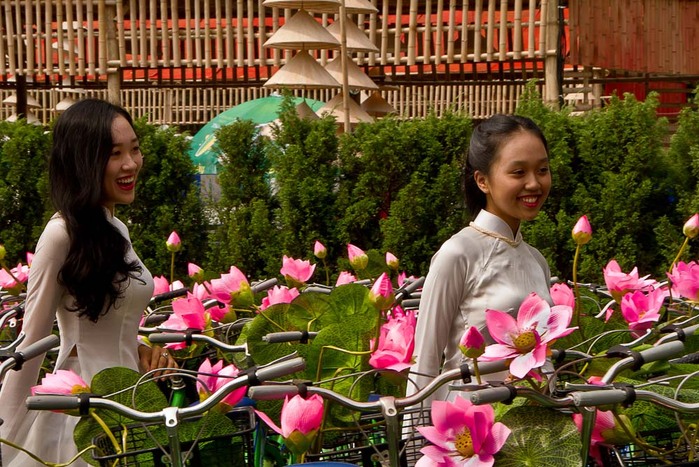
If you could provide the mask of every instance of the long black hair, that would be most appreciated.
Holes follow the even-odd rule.
[[[53,145],[49,162],[50,197],[54,207],[64,219],[71,244],[66,259],[60,270],[58,279],[74,299],[74,304],[68,308],[95,322],[122,297],[124,287],[130,278],[136,278],[141,269],[137,260],[127,261],[126,256],[130,243],[109,220],[107,210],[102,204],[103,177],[113,146],[112,125],[115,118],[122,115],[133,128],[132,118],[123,108],[102,100],[86,99],[73,104],[58,119],[53,130]]]
[[[472,218],[476,217],[479,212],[486,207],[486,195],[478,186],[474,177],[476,170],[487,176],[502,147],[507,140],[517,133],[523,131],[531,132],[541,140],[548,154],[548,147],[546,139],[540,128],[530,118],[519,116],[498,114],[491,117],[476,126],[470,140],[463,180],[464,191],[467,207]]]

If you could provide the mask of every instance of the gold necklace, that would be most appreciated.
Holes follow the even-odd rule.
[[[505,236],[493,231],[484,228],[477,225],[473,222],[470,222],[469,226],[475,230],[485,235],[501,240],[506,243],[512,247],[517,247],[521,242],[521,236],[519,239],[513,240]]]

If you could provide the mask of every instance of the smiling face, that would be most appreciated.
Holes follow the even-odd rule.
[[[477,185],[486,196],[486,210],[504,220],[516,234],[522,220],[530,220],[536,217],[548,195],[551,187],[551,177],[547,152],[543,142],[538,136],[529,131],[521,130],[514,134],[501,145],[487,175],[477,170],[474,175]]]
[[[138,139],[127,119],[119,115],[112,121],[112,149],[104,173],[102,188],[102,204],[113,213],[116,204],[129,204],[134,201],[137,176],[142,166],[143,160]]]

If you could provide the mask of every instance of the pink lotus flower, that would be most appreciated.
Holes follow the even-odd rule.
[[[590,224],[586,215],[584,215],[579,218],[574,227],[572,231],[572,236],[577,246],[578,245],[583,245],[587,243],[591,240],[592,236],[592,229]]]
[[[307,452],[321,425],[323,417],[323,400],[321,396],[315,394],[305,399],[299,395],[294,396],[290,399],[287,395],[281,411],[281,428],[276,425],[264,412],[255,411],[265,423],[276,432],[282,436],[287,447],[295,454],[300,455]]]
[[[469,326],[460,340],[459,347],[464,355],[469,358],[478,358],[485,352],[485,339],[476,326]]]
[[[638,271],[636,267],[628,274],[622,272],[620,267],[616,260],[611,260],[603,270],[604,277],[607,288],[617,303],[620,303],[622,298],[626,293],[656,286],[657,282],[651,279],[647,279],[649,275],[639,278]]]
[[[366,253],[361,249],[349,243],[347,247],[350,265],[356,270],[362,270],[366,268],[368,264],[368,257]]]
[[[380,310],[386,310],[390,308],[395,300],[395,296],[393,291],[393,287],[390,279],[386,273],[382,273],[376,280],[370,290],[369,297],[370,302]]]
[[[230,364],[224,367],[222,359],[212,366],[208,357],[200,366],[198,370],[199,375],[196,387],[199,395],[200,401],[206,400],[210,394],[214,392],[223,386],[231,380],[238,376],[239,370],[235,365]],[[221,401],[223,411],[226,412],[236,405],[245,396],[247,388],[244,386],[234,390],[225,397]]]
[[[575,307],[575,297],[573,292],[570,287],[563,283],[555,283],[550,289],[550,294],[554,305],[564,305],[573,308]]]
[[[381,326],[378,347],[371,355],[369,363],[373,368],[397,371],[402,371],[412,365],[412,357],[415,343],[414,338],[416,323],[415,315],[413,311],[403,311],[400,306],[396,306],[392,311],[392,315],[387,322]],[[375,339],[371,339],[370,344],[371,348],[374,348]]]
[[[399,266],[399,261],[397,257],[388,251],[385,255],[385,260],[388,267],[393,270],[397,270]]]
[[[577,327],[568,328],[573,312],[571,306],[557,305],[552,307],[535,293],[531,293],[522,303],[519,309],[516,320],[506,312],[495,310],[486,310],[486,322],[489,333],[496,343],[486,347],[485,354],[480,358],[485,361],[512,359],[510,366],[510,373],[517,378],[524,378],[531,370],[541,367],[545,362],[548,351],[548,346],[556,340],[573,332]]]
[[[440,401],[432,402],[431,416],[434,426],[418,427],[419,432],[432,444],[420,449],[424,456],[418,460],[415,467],[432,467],[451,466],[488,467],[494,465],[494,456],[504,445],[511,432],[509,428],[499,422],[495,422],[494,411],[491,405],[477,406],[457,395],[454,402]]]
[[[342,285],[351,283],[357,281],[357,278],[351,273],[347,271],[342,271],[339,275],[335,285],[336,287]]]
[[[685,236],[691,239],[695,238],[699,233],[699,214],[695,214],[691,218],[687,220],[683,227],[683,232]]]
[[[235,266],[231,266],[229,273],[221,275],[220,278],[211,280],[210,285],[210,289],[213,296],[218,300],[227,304],[234,304],[241,307],[245,307],[250,306],[253,302],[253,294],[246,276]]]
[[[629,329],[633,330],[635,335],[640,335],[660,320],[660,310],[663,304],[664,298],[669,295],[666,288],[657,288],[645,294],[640,291],[626,294],[622,299],[621,304],[621,312],[623,317],[629,324]]]
[[[204,275],[204,270],[199,266],[195,264],[190,262],[187,266],[188,268],[188,276],[194,280],[198,282],[202,280]]]
[[[280,272],[291,286],[299,286],[307,282],[313,274],[315,269],[315,265],[311,265],[309,260],[299,260],[283,255],[283,264]]]
[[[166,241],[166,247],[168,251],[174,253],[180,251],[181,247],[181,240],[178,234],[174,230],[170,235]]]
[[[170,289],[170,285],[168,279],[161,275],[161,276],[153,276],[154,285],[153,296],[168,292]]]
[[[287,303],[291,303],[296,297],[300,295],[299,291],[295,288],[290,289],[285,286],[275,286],[267,291],[267,296],[262,299],[260,310],[264,310],[270,306],[276,304]]]
[[[200,300],[189,293],[187,298],[177,299],[172,302],[173,314],[161,325],[165,329],[178,331],[195,330],[202,331],[208,327],[211,319]],[[186,343],[171,343],[166,345],[167,348],[176,349],[182,349],[186,347]]]
[[[0,287],[7,290],[12,289],[22,284],[27,282],[29,271],[29,266],[18,263],[18,265],[10,270],[11,274],[7,272],[4,268],[0,269]]]
[[[603,461],[599,448],[601,444],[627,444],[633,441],[626,432],[628,429],[632,434],[635,431],[628,417],[624,414],[619,415],[621,422],[626,428],[626,430],[617,422],[612,411],[605,411],[597,409],[596,413],[595,424],[593,428],[591,439],[590,456],[596,460],[598,465],[606,465]],[[582,415],[577,413],[573,415],[573,420],[579,431],[582,431]]]
[[[699,301],[699,264],[694,261],[687,263],[681,261],[673,265],[672,272],[667,274],[672,285],[671,289],[674,296],[680,296],[694,302]]]
[[[327,250],[325,246],[321,243],[319,241],[315,241],[314,246],[314,256],[315,256],[319,259],[324,259],[327,255]]]
[[[76,373],[72,370],[62,370],[58,369],[53,373],[46,374],[42,379],[40,385],[33,386],[31,389],[31,395],[44,394],[63,394],[68,395],[72,394],[87,393],[91,391],[89,385]]]

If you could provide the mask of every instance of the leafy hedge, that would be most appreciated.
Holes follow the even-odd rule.
[[[145,163],[134,205],[119,208],[118,215],[129,223],[135,247],[153,273],[168,275],[170,260],[163,243],[172,230],[179,232],[185,250],[176,257],[176,276],[185,278],[187,261],[195,262],[217,274],[234,264],[254,279],[279,275],[282,255],[311,258],[315,239],[328,247],[327,263],[346,267],[346,244],[352,243],[376,255],[389,250],[401,259],[401,269],[415,275],[426,274],[431,256],[440,244],[468,222],[459,185],[464,157],[474,121],[456,113],[406,121],[390,117],[358,126],[352,134],[339,134],[331,117],[303,121],[296,116],[291,100],[286,100],[274,140],[262,137],[253,123],[242,120],[218,130],[218,145],[222,154],[219,179],[222,194],[219,200],[201,199],[188,149],[188,138],[175,130],[137,122]],[[624,270],[636,266],[645,274],[662,276],[682,239],[681,225],[699,208],[699,115],[695,107],[682,111],[671,139],[666,119],[656,117],[657,96],[651,94],[644,103],[631,96],[614,97],[604,109],[573,118],[567,110],[554,111],[544,106],[532,85],[524,95],[516,113],[533,118],[548,137],[554,186],[540,217],[523,227],[526,240],[544,253],[554,274],[570,279],[574,246],[569,231],[579,216],[587,213],[596,236],[581,258],[579,277],[600,282],[602,266],[615,257]],[[46,201],[46,163],[51,133],[23,122],[0,124],[0,242],[6,246],[9,260],[18,260],[33,247],[50,210]],[[690,247],[686,257],[697,256]]]

